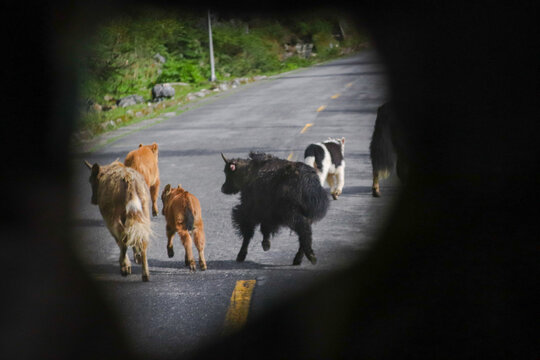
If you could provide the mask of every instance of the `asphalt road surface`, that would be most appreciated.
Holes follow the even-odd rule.
[[[73,158],[75,196],[73,208],[77,253],[111,305],[115,309],[126,332],[132,349],[144,356],[155,358],[178,357],[202,345],[205,341],[222,333],[233,290],[239,280],[255,280],[248,317],[250,321],[280,302],[308,286],[315,286],[318,279],[347,266],[367,249],[378,229],[384,225],[383,219],[397,190],[397,181],[391,178],[382,183],[383,198],[372,198],[369,146],[377,109],[387,98],[385,72],[375,53],[367,51],[351,57],[265,79],[200,100],[188,110],[167,116],[146,126],[130,127],[108,135],[108,143],[91,152],[82,152]],[[301,266],[291,266],[298,247],[297,236],[284,228],[272,241],[272,248],[265,253],[261,246],[262,235],[257,231],[250,245],[246,261],[240,264],[235,261],[241,242],[231,225],[231,209],[238,201],[238,195],[224,195],[219,190],[224,181],[222,152],[228,157],[246,157],[251,150],[268,152],[280,157],[302,162],[304,149],[311,143],[342,136],[346,137],[345,152],[346,167],[343,194],[337,201],[331,201],[327,216],[313,227],[313,247],[319,263],[312,265],[305,258]],[[163,215],[151,219],[156,236],[151,241],[148,254],[150,283],[141,282],[141,266],[133,263],[133,275],[121,277],[118,262],[119,250],[105,226],[97,207],[90,204],[91,190],[88,181],[89,172],[82,160],[106,164],[119,157],[122,162],[127,153],[141,143],[148,144],[159,143],[160,193],[166,184],[181,185],[200,199],[205,226],[207,271],[190,272],[184,265],[184,250],[177,235],[175,239],[175,257],[168,258],[166,249],[165,222]]]

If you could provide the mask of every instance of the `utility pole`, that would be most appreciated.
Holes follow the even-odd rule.
[[[211,73],[211,77],[210,81],[214,81],[216,80],[215,71],[214,59],[213,48],[212,31],[211,24],[210,10],[208,10],[208,19],[209,39],[209,45],[210,57]]]

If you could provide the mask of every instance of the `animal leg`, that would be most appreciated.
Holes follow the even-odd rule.
[[[148,241],[146,238],[142,243],[141,255],[142,269],[142,281],[145,282],[149,281],[149,272],[148,268],[147,253]]]
[[[329,173],[327,176],[326,180],[327,182],[330,186],[330,192],[335,201],[336,199],[337,201],[337,196],[335,195],[336,191],[336,186],[335,175]]]
[[[133,257],[136,263],[137,264],[141,264],[141,256],[140,249],[136,249],[134,246],[132,249],[133,253]]]
[[[185,250],[185,265],[190,267],[191,272],[196,270],[196,268],[195,261],[193,256],[192,245],[192,240],[191,236],[187,230],[182,229],[178,229],[178,232]]]
[[[262,247],[264,251],[268,251],[269,250],[271,246],[270,237],[273,231],[272,228],[265,224],[261,224],[261,229],[260,227],[261,232],[263,235]]]
[[[249,244],[254,234],[254,226],[249,229],[246,229],[242,230],[243,238],[243,240],[241,248],[237,256],[236,261],[239,262],[243,262],[245,259],[247,255],[248,249]]]
[[[173,241],[176,232],[173,228],[172,230],[167,224],[166,229],[167,238],[168,240],[167,245],[167,249],[168,257],[171,258],[174,256]]]
[[[373,174],[372,194],[373,197],[379,197],[381,196],[379,184],[379,175],[378,171],[374,171]]]
[[[314,252],[312,248],[312,234],[310,222],[308,219],[300,215],[296,215],[293,219],[292,228],[299,236],[300,249],[306,256],[310,262],[314,265],[317,261]],[[300,256],[297,252],[295,260]],[[297,265],[300,263],[296,264],[294,261],[292,265]]]
[[[150,191],[152,203],[152,214],[154,217],[158,215],[158,208],[157,203],[158,199],[159,187],[160,183],[159,179],[150,187]]]
[[[406,184],[406,182],[408,174],[408,169],[405,162],[403,159],[398,157],[397,159],[396,166],[396,172],[402,184]]]
[[[128,256],[127,255],[127,246],[121,242],[119,242],[120,251],[119,264],[120,262],[121,274],[122,276],[126,276],[132,272],[131,265],[131,263]]]
[[[201,225],[196,226],[196,227],[193,232],[193,238],[194,242],[199,254],[199,265],[202,271],[206,270],[208,268],[207,267],[204,254],[205,240],[205,235],[204,230],[201,223]]]
[[[300,246],[298,251],[293,261],[293,265],[300,265],[302,262],[304,255],[304,253],[301,246]]]
[[[243,239],[242,245],[236,259],[237,262],[242,262],[246,259],[249,244],[254,234],[255,229],[255,225],[248,221],[249,215],[244,215],[242,208],[235,207],[232,214],[233,222],[239,231],[242,235]]]
[[[336,177],[337,182],[334,194],[335,194],[334,198],[336,201],[338,197],[342,194],[342,190],[344,186],[345,171],[343,170],[345,169],[344,165],[343,165],[338,168],[337,172]]]

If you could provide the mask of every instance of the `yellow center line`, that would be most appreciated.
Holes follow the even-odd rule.
[[[230,300],[230,304],[226,316],[224,326],[224,332],[227,333],[238,330],[246,323],[247,319],[252,295],[256,280],[241,280],[237,281]]]
[[[336,99],[342,94],[338,93],[332,96],[331,95],[331,99]]]
[[[323,111],[326,107],[326,105],[324,105],[320,106],[317,110],[317,112],[319,112]]]
[[[292,152],[288,155],[287,160],[291,161],[290,160],[292,159],[294,152]]]
[[[307,123],[303,128],[300,133],[301,134],[302,134],[310,127],[314,125],[311,123]]]

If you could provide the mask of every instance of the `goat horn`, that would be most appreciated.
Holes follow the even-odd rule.
[[[226,163],[228,163],[228,160],[222,152],[221,155],[223,159],[225,162]]]
[[[86,166],[90,169],[92,169],[92,165],[87,161],[86,160],[84,161]]]

